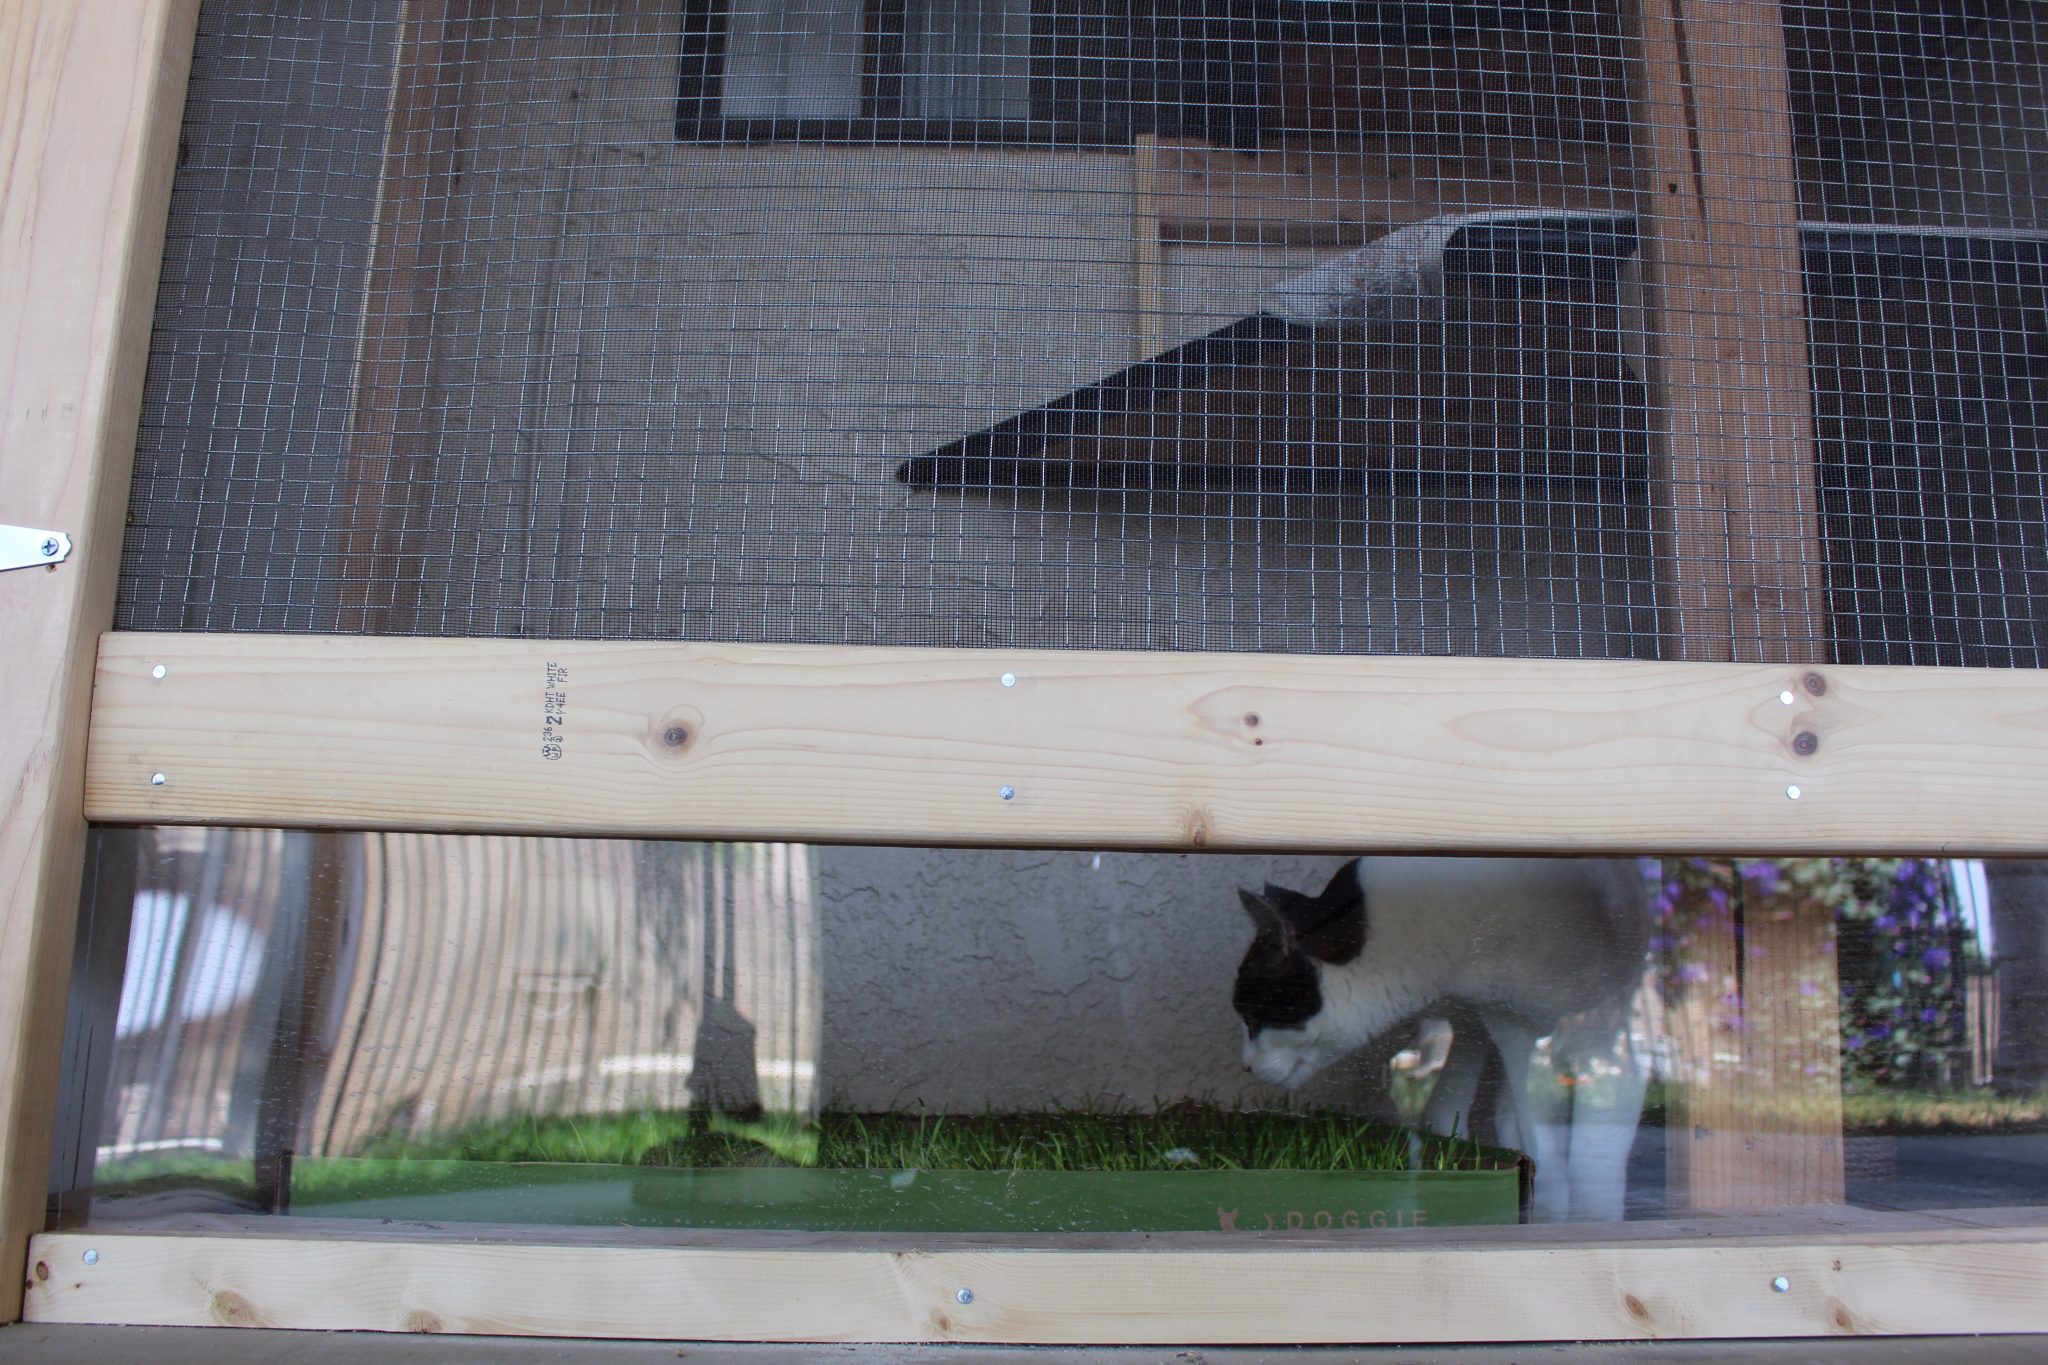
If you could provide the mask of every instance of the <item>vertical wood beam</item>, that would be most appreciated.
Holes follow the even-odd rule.
[[[430,373],[439,258],[438,207],[449,201],[456,171],[455,122],[464,66],[450,0],[406,0],[397,39],[350,405],[348,451],[343,484],[346,536],[338,585],[337,629],[348,634],[392,629],[423,566],[406,548],[406,511],[413,497],[411,466],[435,453],[407,446],[406,417],[423,412]]]
[[[8,800],[0,816],[0,1127],[0,1323],[18,1318],[28,1238],[43,1226],[66,1001],[86,834],[82,800],[86,726],[97,636],[110,625],[168,201],[197,16],[197,0],[10,0],[0,7],[0,520],[68,532],[76,549],[63,565],[0,573],[0,779]]]
[[[1642,0],[1644,97],[1654,178],[1645,195],[1649,261],[1660,300],[1661,324],[1653,337],[1664,399],[1670,562],[1680,652],[1689,660],[1769,663],[1823,661],[1826,641],[1797,193],[1784,46],[1778,0]]]
[[[1797,195],[1784,41],[1778,0],[1642,0],[1643,95],[1652,179],[1644,191],[1649,263],[1661,310],[1651,339],[1653,376],[1664,414],[1661,543],[1679,655],[1684,659],[1768,663],[1824,662],[1827,649]],[[1789,904],[1709,954],[1734,966],[1733,1036],[1692,1063],[1699,1082],[1674,1099],[1669,1132],[1672,1191],[1692,1209],[1835,1202],[1842,1198],[1839,1032],[1779,1031],[1773,1021],[1808,1018],[1814,993],[1831,1007],[1838,996],[1832,924],[1825,909]]]

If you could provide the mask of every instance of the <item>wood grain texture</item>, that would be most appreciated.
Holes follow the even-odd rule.
[[[168,197],[197,0],[13,0],[0,8],[0,520],[69,532],[77,549],[62,566],[0,573],[0,785],[6,793],[0,820],[0,965],[0,1323],[15,1317],[27,1238],[43,1224],[62,1027],[86,832],[80,797],[94,647],[110,621]]]
[[[124,1233],[47,1233],[34,1244],[27,1314],[35,1321],[688,1339],[1082,1344],[1560,1340],[2040,1332],[2048,1329],[2048,1304],[2037,1291],[2048,1271],[2048,1242],[2038,1230],[1960,1228],[1931,1233],[1604,1242],[1589,1231],[1575,1245],[1406,1245],[1390,1237],[1366,1247],[1298,1250],[1250,1235],[1206,1249],[1032,1251],[955,1245],[908,1251],[595,1246],[561,1238],[529,1243],[283,1236],[242,1239]]]
[[[1668,501],[1667,556],[1685,658],[1761,662],[1825,659],[1824,558],[1820,542],[1795,161],[1779,0],[1643,0],[1643,109],[1653,165],[1642,202],[1649,231],[1645,245],[1659,308],[1651,343],[1668,448],[1662,484]]]
[[[460,21],[450,17],[448,0],[405,0],[395,50],[371,246],[350,398],[348,455],[342,492],[348,532],[339,574],[341,630],[386,630],[423,572],[403,533],[417,478],[434,453],[411,436],[407,419],[429,387],[436,302],[440,271],[439,231],[457,171],[455,115],[468,65],[461,60]]]
[[[1665,570],[1684,659],[1785,663],[1829,658],[1798,206],[1784,38],[1778,0],[1647,0],[1641,5],[1643,97],[1652,167],[1643,202],[1659,323],[1651,332],[1655,404],[1665,417],[1659,478]],[[1701,1081],[1675,1097],[1670,1186],[1697,1208],[1839,1201],[1843,1197],[1838,1034],[1831,1008],[1794,1040],[1789,1017],[1805,1017],[1793,989],[1802,981],[1831,1005],[1837,984],[1831,916],[1816,906],[1795,905],[1786,919],[1760,919],[1751,942],[1725,944],[1718,955],[1739,960],[1738,1063],[1711,1066]],[[1802,1115],[1803,1132],[1757,1137],[1786,1112]],[[1761,1028],[1766,1019],[1789,1025],[1782,1035]]]
[[[113,633],[103,640],[88,768],[88,813],[112,821],[1161,849],[2041,852],[2048,839],[2048,681],[2040,673],[1867,667],[1822,670],[1643,663],[837,648],[833,647]],[[1798,733],[1818,736],[1813,755],[1794,752]]]

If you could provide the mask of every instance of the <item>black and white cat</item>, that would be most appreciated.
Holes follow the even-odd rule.
[[[1418,1014],[1439,1013],[1481,1024],[1501,1058],[1514,1135],[1502,1125],[1502,1141],[1517,1141],[1536,1163],[1534,1214],[1540,1221],[1622,1218],[1626,1170],[1648,1073],[1630,1048],[1627,1017],[1643,977],[1648,921],[1643,878],[1628,860],[1374,857],[1349,862],[1316,897],[1269,885],[1261,893],[1239,892],[1257,932],[1238,969],[1233,1002],[1245,1025],[1244,1065],[1261,1080],[1294,1090],[1342,1056]],[[1448,1132],[1469,1109],[1484,1059],[1467,1030],[1455,1042],[1423,1117],[1433,1131]],[[1530,1060],[1538,1042],[1547,1036],[1578,1055],[1558,1058],[1567,1074],[1596,1070],[1597,1084],[1567,1086],[1552,1075],[1532,1077]]]

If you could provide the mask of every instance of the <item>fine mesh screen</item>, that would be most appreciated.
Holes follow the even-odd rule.
[[[245,3],[204,5],[159,302],[118,623],[125,628],[1556,656],[1751,657],[2039,666],[2048,589],[2036,393],[2048,337],[2031,169],[2048,136],[2033,8],[1971,0],[1732,5],[1754,22],[1688,29],[1668,1],[1349,3],[1338,0],[689,0],[484,4],[351,2],[284,17]]]

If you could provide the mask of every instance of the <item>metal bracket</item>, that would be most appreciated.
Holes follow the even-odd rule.
[[[0,570],[4,570],[56,564],[68,557],[72,548],[71,538],[64,532],[0,524]]]

